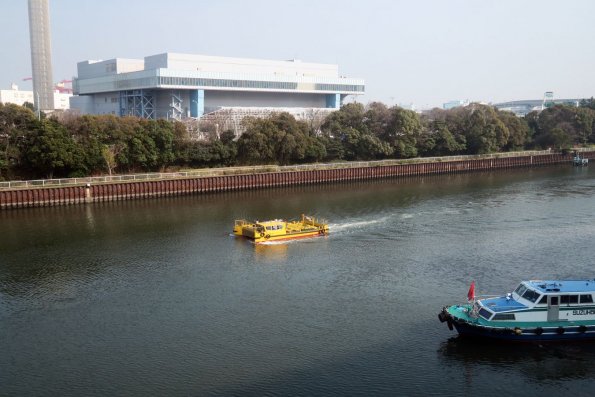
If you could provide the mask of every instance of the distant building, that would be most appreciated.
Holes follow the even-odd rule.
[[[417,111],[416,107],[414,103],[399,103],[398,106],[406,110],[415,111],[413,112]]]
[[[553,92],[546,92],[543,99],[526,100],[512,101],[494,104],[497,109],[514,113],[517,117],[523,117],[532,111],[536,111],[540,112],[546,108],[556,105],[561,104],[578,107],[581,99],[554,99]]]
[[[443,104],[443,109],[446,110],[452,109],[454,108],[467,106],[471,103],[470,102],[469,100],[456,100],[454,101],[450,101]]]
[[[364,80],[339,76],[338,65],[301,62],[297,60],[278,61],[168,53],[164,53],[139,59],[113,59],[102,61],[80,61],[77,66],[78,76],[74,79],[73,88],[76,96],[71,99],[71,108],[77,109],[84,114],[112,114],[120,116],[130,115],[150,119],[164,118],[180,120],[190,118],[200,118],[217,112],[234,113],[236,108],[238,114],[245,115],[254,112],[289,109],[296,113],[312,110],[329,111],[338,109],[346,96],[364,94]]]
[[[23,106],[27,102],[34,104],[35,98],[33,91],[27,91],[19,90],[18,86],[13,83],[10,89],[0,90],[0,102],[5,104],[10,103]],[[53,105],[56,110],[66,110],[70,108],[70,98],[73,94],[64,93],[54,90],[53,95]]]

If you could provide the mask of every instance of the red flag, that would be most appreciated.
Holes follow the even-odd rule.
[[[474,300],[475,298],[475,283],[473,280],[472,282],[469,289],[467,296],[469,301]]]

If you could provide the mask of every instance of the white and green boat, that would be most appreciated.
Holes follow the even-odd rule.
[[[482,298],[476,299],[474,295],[474,283],[469,292],[469,303],[444,307],[438,316],[441,322],[446,322],[451,331],[454,327],[461,336],[469,336],[510,341],[551,341],[595,339],[595,304],[593,298],[595,291],[595,279],[586,280],[539,280],[523,281],[514,291],[503,296]]]

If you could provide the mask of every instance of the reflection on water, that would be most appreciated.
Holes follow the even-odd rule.
[[[255,260],[258,262],[264,260],[278,262],[285,262],[287,259],[288,246],[289,242],[270,242],[272,243],[261,244],[257,244],[249,243],[254,245]]]
[[[507,344],[503,343],[489,344],[483,341],[470,338],[455,337],[442,342],[438,351],[439,359],[443,360],[445,365],[453,366],[467,372],[470,377],[474,373],[480,373],[484,370],[491,370],[496,369],[500,372],[509,372],[513,374],[520,374],[531,382],[541,383],[545,381],[560,381],[589,378],[595,377],[595,342],[541,344]]]

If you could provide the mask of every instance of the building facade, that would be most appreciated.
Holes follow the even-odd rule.
[[[74,96],[71,101],[71,108],[77,109],[84,114],[112,114],[122,116],[134,116],[153,119],[160,118],[174,119],[197,118],[224,109],[252,109],[256,110],[281,108],[304,109],[337,109],[347,95],[362,95],[365,90],[364,80],[341,77],[337,65],[301,62],[297,60],[279,61],[168,53],[163,53],[139,59],[118,59],[79,62],[77,66],[78,75],[73,81]]]
[[[550,100],[542,99],[512,101],[494,104],[496,108],[502,111],[508,111],[513,113],[519,117],[523,117],[533,111],[539,112],[549,107],[562,104],[565,105],[578,107],[579,105],[580,99],[552,99]]]
[[[444,103],[443,104],[443,110],[447,110],[459,107],[464,107],[469,105],[471,101],[467,100],[454,100]]]
[[[0,90],[0,102],[5,104],[10,103],[23,106],[27,102],[34,104],[35,96],[33,91],[23,90],[19,90],[19,87],[13,83],[10,89]],[[73,94],[66,93],[62,93],[54,89],[52,94],[54,110],[68,110],[70,107],[70,99]],[[46,109],[46,113],[51,111]]]

